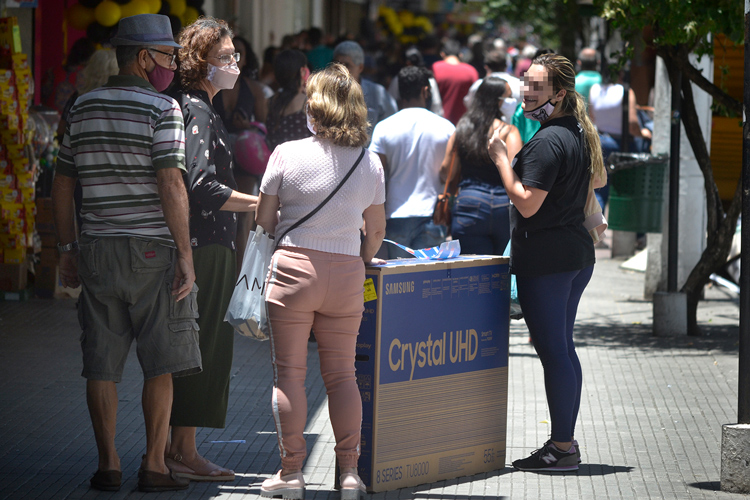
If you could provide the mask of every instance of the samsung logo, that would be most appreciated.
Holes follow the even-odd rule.
[[[385,292],[387,294],[385,295],[410,293],[414,292],[414,281],[406,281],[408,282],[387,283]]]

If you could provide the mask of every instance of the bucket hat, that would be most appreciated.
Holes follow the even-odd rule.
[[[115,46],[128,45],[140,45],[145,46],[158,45],[182,48],[182,46],[174,42],[171,23],[167,16],[158,14],[140,14],[123,18],[119,21],[118,30],[115,36],[111,39],[110,43]]]

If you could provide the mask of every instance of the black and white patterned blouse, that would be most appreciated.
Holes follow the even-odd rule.
[[[221,244],[235,251],[237,219],[235,212],[219,210],[237,187],[232,171],[232,155],[228,133],[221,119],[211,104],[208,95],[204,90],[179,91],[172,95],[180,104],[183,114],[185,130],[185,151],[187,172],[185,178],[190,207],[190,235],[192,247],[201,247],[213,244]]]

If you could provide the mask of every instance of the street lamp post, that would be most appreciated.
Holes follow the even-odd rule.
[[[743,109],[742,197],[741,260],[740,293],[739,362],[738,393],[738,423],[725,425],[722,429],[721,474],[721,490],[739,493],[750,493],[750,123],[748,123],[748,105],[750,105],[750,0],[745,0],[744,82]]]

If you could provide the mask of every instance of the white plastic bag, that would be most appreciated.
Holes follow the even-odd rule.
[[[267,340],[269,336],[269,328],[265,296],[266,279],[274,248],[274,242],[261,226],[257,226],[255,232],[250,234],[244,254],[241,271],[228,307],[224,320],[230,323],[239,334],[258,340]]]

